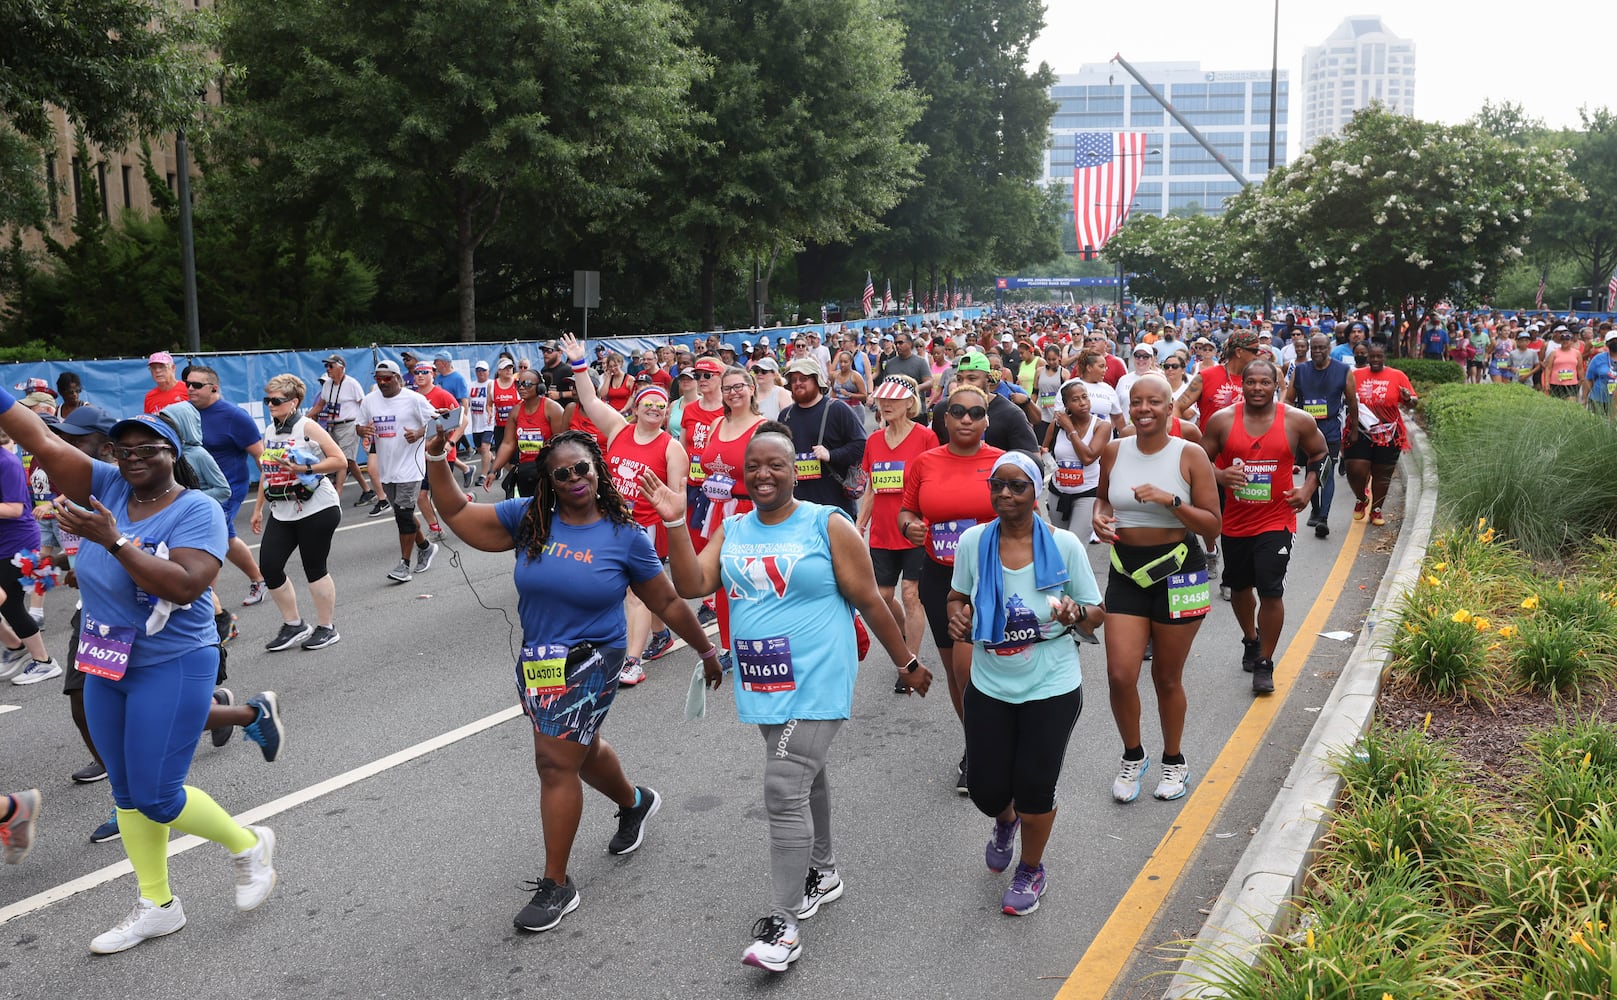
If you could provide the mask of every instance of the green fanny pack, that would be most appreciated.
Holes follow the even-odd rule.
[[[1181,570],[1189,554],[1187,543],[1181,542],[1166,553],[1132,570],[1125,567],[1115,545],[1112,549],[1111,556],[1112,567],[1132,580],[1135,584],[1143,589],[1148,589],[1164,581]]]

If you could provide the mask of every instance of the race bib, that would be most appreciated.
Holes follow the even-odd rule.
[[[870,480],[872,489],[877,493],[902,493],[904,481],[904,462],[887,461],[885,462],[873,462]]]
[[[1211,588],[1206,569],[1189,573],[1173,574],[1168,579],[1169,614],[1171,619],[1184,619],[1201,617],[1207,614],[1210,607]]]
[[[813,456],[812,452],[797,454],[795,463],[797,480],[801,481],[816,480],[821,477],[822,471],[821,461]]]
[[[1576,383],[1577,379],[1575,369],[1557,369],[1555,373],[1555,381],[1559,384],[1567,385]]]
[[[1519,379],[1526,380],[1532,370],[1531,367],[1517,367],[1515,370]]]
[[[1249,469],[1246,474],[1247,482],[1243,485],[1236,487],[1233,492],[1234,499],[1251,502],[1269,502],[1272,497],[1272,472],[1254,472]]]
[[[795,677],[789,639],[784,636],[757,640],[737,640],[734,652],[739,681],[744,691],[759,693],[776,693],[796,690]]]
[[[1053,394],[1040,394],[1037,399],[1037,405],[1041,408],[1049,409],[1055,407],[1057,400],[1057,396]]]
[[[732,477],[714,473],[704,477],[702,484],[702,490],[709,499],[716,501],[726,501],[731,500],[735,481]]]
[[[517,432],[517,448],[522,460],[530,460],[538,455],[545,446],[545,438],[543,428],[519,428]]]
[[[1083,464],[1076,462],[1058,462],[1054,478],[1054,485],[1059,489],[1069,491],[1081,488],[1085,481]]]
[[[76,556],[79,552],[81,541],[80,537],[62,528],[58,527],[57,535],[63,554],[67,556]]]
[[[703,482],[705,478],[705,474],[699,457],[692,456],[690,462],[690,468],[688,481],[693,484],[699,484]]]
[[[530,696],[556,695],[566,690],[566,667],[567,647],[555,644],[527,644],[522,648],[521,665],[524,688]]]
[[[931,554],[934,559],[942,563],[953,564],[960,539],[966,529],[974,526],[977,522],[969,520],[934,522],[929,525],[929,541]]]
[[[1025,604],[1018,595],[1013,595],[1007,600],[1004,638],[1001,642],[986,645],[998,657],[1022,653],[1043,638],[1038,617]]]
[[[373,417],[372,423],[373,433],[379,438],[395,438],[397,434],[395,418],[391,415]]]
[[[135,626],[115,626],[98,622],[86,612],[83,616],[82,627],[75,658],[75,666],[80,672],[97,676],[112,681],[119,681],[126,672],[136,632]]]
[[[1304,399],[1303,406],[1304,411],[1317,420],[1322,420],[1328,418],[1328,404],[1326,400],[1322,399]]]
[[[266,447],[261,454],[260,464],[265,487],[288,486],[298,477],[285,466],[288,448],[283,447]]]

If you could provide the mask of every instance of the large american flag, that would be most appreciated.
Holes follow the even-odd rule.
[[[1606,311],[1611,312],[1617,312],[1617,269],[1614,270],[1608,283],[1607,292]]]
[[[863,314],[867,317],[873,315],[873,303],[875,291],[871,274],[867,270],[867,280],[863,290],[862,301]]]
[[[1074,170],[1073,201],[1077,244],[1085,259],[1093,259],[1126,218],[1143,170],[1147,139],[1146,133],[1077,132],[1074,136]]]

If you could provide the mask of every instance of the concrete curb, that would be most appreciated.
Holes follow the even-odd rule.
[[[1437,502],[1435,459],[1425,434],[1411,421],[1412,450],[1399,465],[1405,488],[1405,516],[1392,557],[1357,644],[1287,778],[1231,876],[1166,993],[1166,999],[1219,997],[1208,962],[1252,964],[1270,936],[1285,932],[1297,915],[1289,903],[1301,889],[1342,784],[1331,763],[1332,756],[1356,743],[1372,719],[1389,654],[1376,635],[1376,625],[1394,619],[1394,610],[1415,583],[1431,537]]]

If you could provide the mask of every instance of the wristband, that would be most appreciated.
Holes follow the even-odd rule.
[[[661,522],[665,528],[671,528],[686,526],[686,522],[683,520],[665,520]]]
[[[710,646],[706,652],[699,654],[699,660],[705,661],[709,659],[717,659],[717,647]]]
[[[917,656],[912,656],[906,665],[902,668],[902,672],[907,673],[912,673],[920,667],[920,662]]]
[[[426,461],[431,462],[447,462],[447,449],[446,451],[435,455],[431,453],[426,453]]]
[[[589,368],[589,364],[587,360],[570,361],[570,366],[573,372],[577,373],[581,373],[585,371]]]

